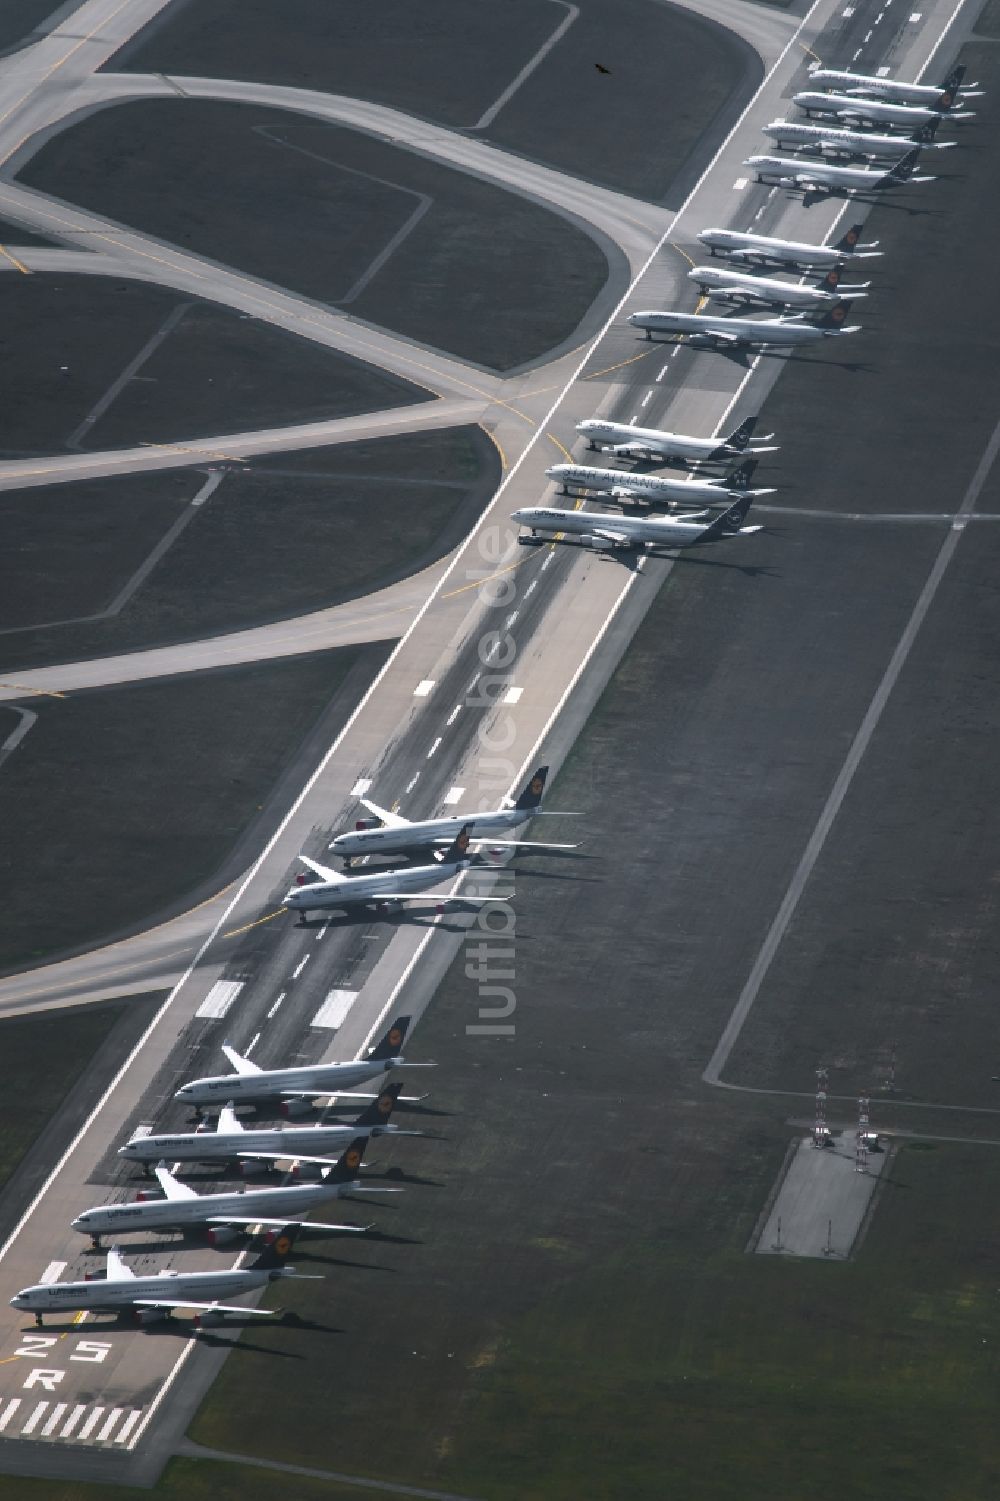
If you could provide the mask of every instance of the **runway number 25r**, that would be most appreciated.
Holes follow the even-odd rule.
[[[34,1359],[45,1359],[59,1341],[57,1336],[26,1334],[16,1351],[16,1355]],[[70,1361],[99,1363],[105,1360],[111,1347],[109,1342],[80,1340],[69,1356]],[[36,1368],[30,1371],[23,1384],[25,1388],[40,1386],[49,1391],[54,1390],[67,1373],[62,1370]]]

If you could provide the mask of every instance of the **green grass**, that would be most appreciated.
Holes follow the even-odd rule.
[[[167,1501],[274,1501],[279,1496],[291,1501],[371,1501],[380,1492],[230,1463],[178,1458],[170,1462],[154,1489],[83,1482],[27,1478],[19,1476],[0,1476],[0,1501],[122,1501],[147,1501],[151,1496]]]

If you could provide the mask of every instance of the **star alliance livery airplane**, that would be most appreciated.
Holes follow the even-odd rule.
[[[749,459],[727,478],[711,479],[678,479],[572,464],[555,465],[546,470],[547,476],[560,482],[563,494],[571,494],[571,486],[610,495],[613,499],[632,504],[687,505],[728,503],[744,494],[757,467],[757,459]],[[754,496],[774,491],[756,490]]]
[[[703,518],[709,513],[694,513],[678,518],[644,518],[626,517],[611,513],[601,513],[543,507],[526,507],[512,512],[512,519],[529,528],[529,533],[518,538],[521,545],[532,545],[560,533],[579,537],[580,545],[601,551],[647,548],[680,549],[758,532],[760,527],[743,525],[754,496],[748,492],[732,506],[707,523]]]
[[[853,72],[819,68],[810,74],[810,83],[825,89],[833,89],[840,93],[893,101],[904,104],[930,104],[942,112],[950,111],[958,95],[972,97],[969,91],[976,88],[975,83],[961,88],[966,70],[964,66],[957,66],[941,85],[937,86],[897,81],[882,77],[857,74]]]
[[[857,98],[849,95],[827,94],[816,91],[803,91],[793,96],[793,102],[806,113],[807,117],[827,115],[849,123],[857,122],[889,125],[909,129],[915,129],[933,121],[939,121],[945,114],[951,120],[961,120],[975,117],[973,111],[957,111],[947,108],[902,104]]]
[[[934,138],[940,121],[936,119],[921,127],[912,137],[901,135],[884,135],[871,132],[780,120],[771,122],[761,131],[781,148],[809,149],[831,156],[852,160],[859,158],[898,160],[914,149],[933,150],[950,149],[958,143],[953,141],[937,142]]]
[[[776,447],[765,446],[772,434],[759,440],[751,439],[758,418],[754,416],[746,419],[726,438],[701,439],[633,425],[595,419],[584,420],[576,425],[576,430],[588,440],[588,449],[605,451],[616,457],[652,463],[698,466],[725,464],[749,451],[755,454],[778,451]]]

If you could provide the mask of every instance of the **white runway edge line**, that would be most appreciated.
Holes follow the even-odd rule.
[[[737,1041],[779,947],[855,773],[942,578],[950,562],[965,524],[1000,449],[1000,427],[998,423],[966,492],[952,528],[941,549],[846,758],[728,1022],[702,1076],[706,1083],[726,1087],[720,1076]],[[959,0],[917,75],[917,82],[924,76],[967,0]],[[853,202],[847,198],[825,239],[829,240]]]
[[[324,756],[259,855],[176,986],[171,991],[92,1110],[0,1248],[0,1262],[5,1257],[33,1213],[128,1072],[247,889],[376,691],[471,545],[483,521],[549,427],[554,416],[639,283],[670,238],[682,215],[713,169],[758,98],[807,25],[821,0],[814,0],[772,66],[711,159],[662,236],[591,343],[522,452],[504,478],[488,508],[477,521]],[[194,1348],[193,1341],[181,1353],[130,1439],[128,1449],[135,1448]],[[637,574],[630,574],[625,588],[606,619],[565,695],[557,707],[557,713],[606,633]],[[960,0],[949,26],[966,0]]]

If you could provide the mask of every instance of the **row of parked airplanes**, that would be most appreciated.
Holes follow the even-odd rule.
[[[650,466],[675,466],[694,471],[684,479],[570,463],[551,466],[545,473],[560,484],[564,493],[597,493],[631,509],[633,514],[598,513],[553,506],[522,507],[511,514],[525,529],[518,541],[527,546],[572,537],[577,544],[595,549],[682,549],[761,531],[744,523],[754,498],[773,491],[749,488],[760,454],[774,452],[767,438],[753,439],[754,417],[724,438],[701,439],[617,422],[589,419],[576,425],[590,448]],[[833,245],[789,241],[749,231],[709,228],[696,235],[699,242],[726,267],[695,265],[688,275],[705,299],[779,312],[764,319],[712,313],[648,310],[631,313],[627,322],[647,335],[666,334],[697,347],[726,350],[800,346],[857,333],[861,326],[846,324],[853,300],[866,296],[869,282],[843,287],[840,279],[847,264],[878,255],[877,242],[861,243],[862,223],[855,224]],[[934,179],[913,176],[921,150],[955,145],[933,139],[943,119],[970,119],[972,112],[961,108],[976,86],[964,84],[965,68],[958,65],[938,87],[820,68],[811,72],[811,89],[792,96],[805,115],[831,117],[839,128],[779,120],[763,128],[777,143],[825,156],[894,163],[888,167],[836,165],[828,161],[755,155],[747,159],[759,182],[812,192],[851,195]],[[704,509],[666,516],[635,514],[637,508],[659,506],[669,510],[694,504]],[[798,283],[759,274],[770,269],[799,275]],[[739,460],[735,472],[712,475]]]
[[[174,1099],[193,1108],[200,1119],[196,1129],[166,1134],[136,1131],[118,1154],[155,1175],[160,1193],[86,1209],[71,1222],[99,1250],[104,1236],[133,1232],[204,1229],[209,1245],[224,1245],[246,1231],[265,1236],[264,1249],[252,1264],[217,1271],[135,1274],[114,1244],[108,1249],[106,1276],[44,1282],[20,1290],[10,1303],[43,1325],[45,1314],[128,1313],[143,1325],[167,1317],[180,1307],[193,1312],[195,1327],[214,1325],[234,1316],[273,1316],[277,1311],[221,1301],[257,1289],[278,1278],[298,1275],[285,1261],[301,1230],[362,1234],[370,1227],[305,1221],[303,1217],[322,1204],[349,1194],[396,1192],[395,1188],[361,1182],[357,1176],[369,1139],[385,1135],[416,1136],[390,1121],[403,1085],[391,1082],[376,1095],[357,1092],[397,1067],[432,1067],[407,1061],[401,1051],[411,1018],[396,1017],[376,1046],[358,1060],[264,1069],[225,1042],[222,1050],[234,1072],[194,1079],[178,1089]],[[413,821],[364,797],[360,800],[371,817],[331,841],[346,870],[366,856],[433,851],[431,862],[349,875],[302,855],[313,876],[293,885],[283,905],[301,912],[362,904],[386,911],[405,903],[444,900],[425,891],[471,866],[484,847],[499,852],[511,846],[563,850],[576,846],[518,839],[516,830],[539,815],[549,767],[535,769],[519,796],[495,810]],[[287,1163],[297,1181],[277,1186],[200,1193],[175,1175],[181,1163],[236,1164],[245,1175]],[[328,1121],[325,1112],[317,1124],[245,1126],[236,1112],[237,1105],[272,1105],[284,1117],[296,1117],[324,1099],[338,1105],[364,1100],[364,1110],[352,1122]],[[205,1113],[219,1110],[215,1130],[208,1128]],[[502,899],[462,895],[463,903]]]

